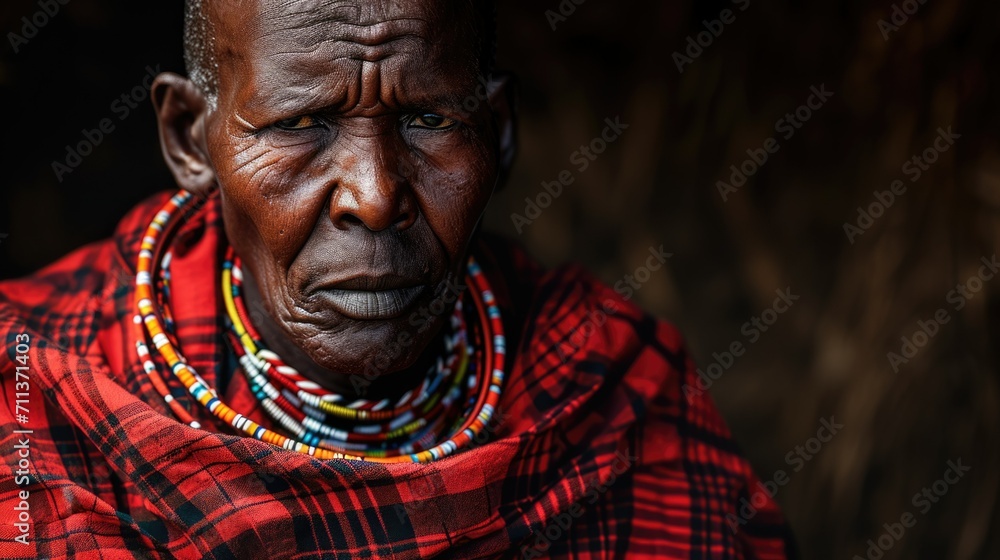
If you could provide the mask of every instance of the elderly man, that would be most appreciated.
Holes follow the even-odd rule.
[[[476,232],[481,217],[515,150],[510,82],[493,76],[493,11],[484,1],[221,1],[188,2],[186,44],[190,79],[169,73],[158,76],[152,91],[164,156],[181,190],[158,195],[130,212],[109,241],[86,247],[27,279],[0,284],[0,338],[4,339],[0,507],[6,520],[0,542],[3,557],[278,558],[493,558],[786,558],[786,530],[776,506],[737,450],[708,396],[683,393],[698,381],[676,329],[641,312],[576,267],[545,272],[515,246]]]

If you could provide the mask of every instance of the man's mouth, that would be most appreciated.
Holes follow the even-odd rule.
[[[361,320],[382,320],[398,317],[413,305],[425,291],[427,285],[418,280],[404,278],[391,276],[359,276],[331,284],[316,292],[316,296],[346,317]]]

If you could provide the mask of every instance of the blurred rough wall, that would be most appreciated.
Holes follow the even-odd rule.
[[[632,293],[639,304],[680,326],[711,385],[710,391],[763,480],[789,475],[776,494],[794,527],[805,558],[865,558],[869,539],[887,545],[883,558],[1000,558],[1000,410],[997,365],[1000,278],[976,282],[983,256],[990,262],[1000,238],[1000,145],[998,141],[998,6],[988,2],[852,2],[821,4],[755,0],[665,3],[597,0],[575,3],[507,1],[499,6],[501,66],[519,73],[522,88],[520,153],[508,185],[497,195],[486,226],[519,239],[547,264],[579,260],[609,283],[646,278]],[[148,63],[180,71],[180,7],[172,4],[73,0],[16,55],[8,48],[0,61],[0,83],[8,113],[2,151],[7,175],[0,198],[0,277],[23,274],[80,244],[107,235],[125,208],[170,182],[159,155],[151,109],[137,109],[63,182],[56,181],[50,162],[111,112],[110,103],[140,82]],[[561,173],[573,181],[528,223],[516,227],[511,214],[527,215],[525,198],[544,202],[542,182],[558,181]],[[9,31],[38,6],[20,0],[0,6],[0,30]],[[649,250],[661,246],[672,255],[665,268],[641,275]],[[827,443],[811,439],[830,417],[845,427]],[[935,484],[958,459],[971,470],[954,484]],[[607,120],[628,124],[612,142],[598,143]],[[916,523],[898,539],[885,533],[908,512]],[[763,154],[742,186],[731,169]],[[925,153],[948,127],[960,137],[943,149]],[[786,312],[775,311],[776,289],[798,297]],[[807,110],[813,86],[833,93]],[[913,497],[927,487],[936,501]],[[735,342],[744,350],[740,356],[726,356]]]

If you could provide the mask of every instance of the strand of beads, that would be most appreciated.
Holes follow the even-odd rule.
[[[424,428],[438,426],[433,420],[446,414],[458,396],[454,388],[461,382],[467,367],[464,318],[459,304],[451,319],[454,334],[445,338],[447,350],[451,350],[447,360],[438,359],[416,391],[408,391],[392,408],[386,408],[388,401],[373,401],[357,400],[346,407],[333,403],[346,400],[339,395],[325,391],[313,382],[307,381],[293,368],[284,364],[276,355],[265,348],[247,315],[242,296],[242,277],[238,260],[231,250],[223,267],[223,292],[229,319],[229,338],[255,396],[269,415],[301,441],[320,447],[391,454],[390,448],[411,447],[424,435]],[[443,384],[451,375],[455,362],[459,362],[458,372],[451,386]],[[336,419],[353,421],[349,428],[337,427]]]
[[[465,324],[461,301],[457,302],[451,321],[453,334],[444,338],[447,358],[432,365],[421,384],[415,389],[407,392],[391,407],[389,400],[373,401],[358,399],[348,403],[341,395],[326,391],[291,367],[285,364],[276,354],[265,348],[260,336],[250,320],[242,295],[242,274],[239,262],[231,248],[223,267],[223,293],[229,320],[230,339],[239,345],[252,363],[252,368],[260,371],[265,378],[270,378],[282,387],[288,389],[300,400],[324,413],[352,420],[390,420],[420,404],[434,392],[451,371],[460,353],[459,347],[466,344]]]
[[[156,363],[163,362],[168,370],[206,410],[223,422],[256,439],[322,459],[348,459],[381,462],[430,462],[467,448],[485,428],[492,417],[502,389],[505,348],[502,321],[487,280],[473,258],[468,259],[468,280],[474,288],[470,294],[479,318],[482,335],[480,358],[473,363],[471,345],[465,340],[450,340],[451,358],[410,395],[404,395],[387,413],[388,401],[342,403],[336,396],[316,394],[318,388],[289,377],[279,390],[272,382],[267,392],[259,382],[254,394],[268,396],[276,406],[264,409],[270,414],[279,409],[288,417],[292,411],[301,411],[300,433],[292,423],[278,421],[293,437],[265,428],[226,405],[178,351],[163,317],[170,317],[168,298],[158,286],[171,283],[167,254],[173,235],[182,222],[182,211],[193,196],[183,190],[168,201],[151,222],[142,241],[137,266],[135,301],[138,313],[135,317],[136,351],[146,375],[178,419],[198,429],[201,425],[172,397]],[[234,348],[244,348],[241,365],[249,364],[260,372],[275,371],[269,380],[283,379],[286,365],[277,356],[255,343],[258,352],[247,353],[243,335]],[[375,426],[355,426],[348,430],[325,429],[316,416],[326,412],[325,420],[357,420],[360,412],[375,420]],[[255,330],[234,301],[226,306],[231,324],[236,316],[251,343]],[[361,436],[387,435],[375,449]],[[465,409],[454,406],[462,401],[466,391],[470,392]],[[396,447],[395,438],[406,436],[408,441]],[[282,406],[271,396],[276,394],[284,399]],[[298,439],[312,434],[308,442]],[[443,383],[453,370],[450,383]],[[447,435],[439,433],[450,425]],[[436,384],[430,377],[441,378]],[[435,390],[446,385],[447,391]],[[340,436],[320,438],[315,435]]]

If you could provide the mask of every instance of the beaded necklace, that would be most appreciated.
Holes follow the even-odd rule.
[[[452,317],[453,335],[445,338],[446,349],[450,350],[448,360],[439,358],[417,389],[406,392],[392,408],[387,398],[380,401],[356,400],[350,403],[340,404],[345,399],[340,395],[325,391],[318,385],[304,378],[293,368],[283,363],[277,355],[265,348],[247,316],[242,298],[242,276],[238,261],[230,247],[223,269],[223,292],[228,314],[229,340],[238,357],[252,390],[267,412],[300,441],[314,446],[336,446],[388,456],[414,452],[413,442],[421,440],[432,428],[440,428],[443,415],[463,393],[462,383],[468,366],[468,351],[465,342],[464,315],[459,301]],[[350,429],[337,428],[337,420],[347,420],[353,423]],[[451,384],[443,383],[450,377],[456,363],[460,366]],[[475,377],[470,377],[470,389],[474,388]],[[390,441],[397,450],[388,451]],[[409,440],[393,441],[407,436]]]
[[[255,396],[266,413],[292,436],[263,427],[225,404],[210,385],[185,361],[173,330],[173,318],[170,312],[170,241],[183,220],[182,211],[194,196],[183,190],[170,199],[152,220],[141,243],[137,268],[134,323],[137,354],[152,384],[178,419],[196,428],[201,427],[172,395],[156,363],[161,360],[169,372],[214,417],[256,439],[322,459],[347,459],[380,462],[430,462],[469,446],[490,422],[499,398],[504,376],[505,341],[499,310],[483,272],[471,256],[467,266],[470,296],[479,320],[480,348],[474,351],[466,332],[461,300],[457,301],[451,321],[452,332],[444,338],[447,358],[439,358],[419,385],[395,401],[347,400],[320,387],[283,362],[275,353],[265,348],[246,311],[242,296],[242,274],[238,258],[230,247],[223,266],[222,291],[226,309],[227,338]]]

